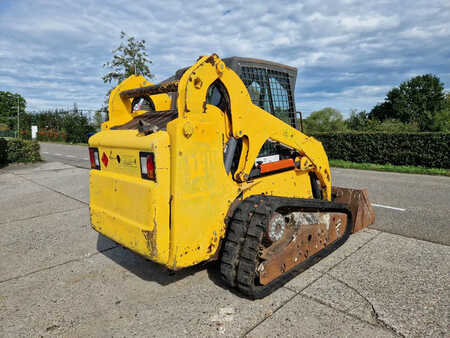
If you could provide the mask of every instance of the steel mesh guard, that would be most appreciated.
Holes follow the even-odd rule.
[[[263,68],[242,66],[240,76],[248,90],[253,103],[268,112],[295,128],[295,108],[288,74],[284,72]],[[259,153],[258,157],[268,156],[278,154],[275,145],[270,142],[266,142]]]

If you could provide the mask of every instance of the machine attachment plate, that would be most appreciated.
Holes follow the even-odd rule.
[[[362,190],[339,187],[332,187],[332,192],[333,202],[345,204],[350,208],[352,215],[352,220],[353,226],[352,233],[357,232],[370,225],[375,222],[375,213],[370,203],[367,190],[363,189]]]

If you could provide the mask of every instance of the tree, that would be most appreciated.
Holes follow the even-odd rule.
[[[18,106],[19,108],[20,122],[22,121],[24,113],[25,113],[26,101],[21,95],[17,93],[13,93],[6,91],[0,91],[0,124],[6,124],[10,130],[17,130],[17,120]]]
[[[94,132],[95,131],[95,127],[89,123],[88,118],[79,110],[78,106],[75,102],[71,110],[63,110],[59,109],[43,111],[36,114],[24,114],[24,120],[23,124],[26,131],[30,131],[31,125],[37,125],[40,132],[41,131],[50,131],[65,132],[67,136],[65,140],[72,143],[86,143],[89,137],[89,133]]]
[[[328,107],[318,111],[312,112],[304,121],[305,133],[321,132],[337,132],[346,130],[345,122],[341,113],[333,108]]]
[[[430,130],[438,132],[450,132],[450,107],[443,109],[435,114],[431,123]]]
[[[345,122],[346,126],[351,130],[360,131],[364,131],[368,129],[368,126],[371,121],[372,120],[369,120],[367,115],[368,115],[365,111],[357,112],[356,110],[352,110],[350,116]]]
[[[392,103],[385,101],[374,106],[368,115],[368,118],[372,120],[383,121],[389,118],[390,118],[394,115],[392,107]]]
[[[370,119],[365,111],[358,112],[354,110],[351,113],[349,118],[345,121],[346,125],[349,129],[353,131],[366,132],[387,132],[392,133],[413,132],[417,132],[419,127],[414,123],[404,123],[397,119],[390,119],[388,118],[381,121],[377,119]]]
[[[142,75],[148,79],[153,77],[148,66],[152,63],[148,57],[146,50],[146,40],[137,40],[133,37],[129,37],[122,31],[120,35],[121,42],[119,47],[112,51],[113,55],[112,61],[104,63],[103,67],[112,70],[103,76],[104,83],[109,83],[114,82],[118,84],[125,79],[133,74]]]
[[[450,109],[450,92],[446,92],[443,103],[444,107],[444,109]]]
[[[399,87],[395,87],[387,93],[384,103],[378,104],[373,108],[369,115],[369,118],[381,121],[388,119],[397,119],[404,123],[416,123],[422,132],[432,130],[434,116],[444,108],[445,101],[444,86],[440,81],[439,77],[431,74],[424,74],[426,75],[417,76],[405,82],[401,83]]]
[[[105,122],[106,119],[105,119],[107,112],[107,108],[104,106],[101,107],[101,108],[96,111],[95,110],[94,117],[93,126],[97,129],[99,129],[100,128],[102,123]]]
[[[81,112],[75,111],[65,112],[63,116],[62,125],[62,129],[66,131],[67,135],[67,141],[73,143],[87,143],[89,136],[88,134],[95,131],[93,126],[90,125],[88,120],[86,116],[82,115]]]
[[[444,86],[438,77],[430,74],[419,76],[413,78],[407,82],[400,85],[400,97],[404,102],[397,102],[400,106],[394,107],[399,113],[399,118],[404,122],[416,121],[420,124],[427,123],[431,116],[442,109],[445,97],[444,92]]]

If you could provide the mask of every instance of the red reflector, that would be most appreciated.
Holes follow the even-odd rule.
[[[103,164],[104,164],[105,167],[107,167],[108,163],[108,159],[107,155],[103,152],[102,159],[101,159]]]
[[[156,178],[155,177],[155,168],[153,154],[149,154],[147,157],[146,165],[147,169],[147,176],[152,179]]]

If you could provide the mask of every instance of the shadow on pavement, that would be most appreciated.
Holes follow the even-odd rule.
[[[221,277],[220,270],[220,265],[218,261],[208,262],[201,263],[192,267],[184,268],[178,271],[173,271],[163,266],[149,260],[114,242],[99,233],[97,243],[97,249],[99,252],[138,277],[146,281],[152,281],[164,286],[174,283],[184,278],[206,270],[209,278],[214,284],[241,298],[252,300],[235,289],[228,286]],[[112,243],[117,246],[111,245]]]
[[[201,264],[188,268],[177,271],[170,270],[158,264],[154,263],[135,253],[130,250],[123,247],[119,244],[115,247],[111,246],[112,241],[99,233],[97,243],[97,250],[102,254],[143,280],[156,282],[161,285],[168,285],[186,277],[194,274],[204,269],[206,264]]]
[[[156,282],[162,286],[166,286],[182,279],[200,272],[205,269],[209,278],[215,285],[241,298],[252,300],[235,289],[228,286],[221,277],[220,270],[220,265],[218,261],[201,263],[192,267],[184,268],[178,271],[173,271],[163,266],[153,262],[112,241],[99,233],[97,243],[97,250],[103,255],[143,280],[148,281]]]

